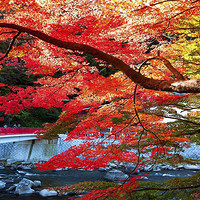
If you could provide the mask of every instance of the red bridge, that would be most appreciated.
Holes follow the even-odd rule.
[[[0,136],[9,135],[14,135],[29,134],[33,134],[37,131],[42,130],[42,128],[36,127],[37,128],[33,127],[7,127],[9,128],[0,127]]]

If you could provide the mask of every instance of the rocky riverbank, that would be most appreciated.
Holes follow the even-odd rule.
[[[175,167],[170,166],[172,165],[165,164],[161,164],[149,165],[142,167],[138,168],[140,169],[135,170],[135,165],[133,164],[121,163],[113,162],[108,165],[108,166],[103,168],[101,167],[97,170],[104,172],[115,171],[116,173],[120,171],[121,172],[124,174],[128,174],[130,173],[137,174],[141,172],[149,172],[154,171],[156,172],[166,170],[200,170],[200,164],[179,164]],[[12,170],[27,170],[36,169],[35,163],[33,162],[16,161],[16,160],[0,158],[0,170],[3,169],[8,168]],[[54,171],[65,171],[70,169],[72,168],[67,167],[65,168],[53,170]],[[81,168],[78,170],[82,170]]]
[[[114,162],[109,164],[109,166],[104,168],[100,168],[95,171],[85,171],[81,169],[75,170],[68,168],[59,169],[49,172],[41,172],[35,168],[35,163],[15,161],[10,159],[0,159],[0,191],[6,193],[10,194],[19,195],[18,196],[27,194],[34,195],[36,194],[42,197],[54,196],[58,195],[57,191],[47,189],[47,186],[55,187],[57,185],[62,186],[69,185],[80,182],[85,181],[94,181],[98,180],[103,181],[107,181],[120,182],[120,180],[128,178],[128,174],[135,169],[135,165],[131,164],[128,165],[126,164]],[[137,174],[147,173],[148,172],[151,176],[143,178],[152,181],[151,179],[160,181],[161,179],[165,180],[175,177],[187,177],[193,175],[195,172],[200,170],[200,165],[190,165],[186,164],[182,165],[178,165],[176,168],[169,165],[165,165],[157,164],[159,165],[147,166],[145,167],[133,172],[131,176],[137,176]],[[49,180],[44,185],[45,179],[51,178],[52,177],[53,184],[52,186]],[[66,193],[65,195],[75,195],[72,190],[70,193]],[[8,176],[3,176],[4,172],[8,174]]]

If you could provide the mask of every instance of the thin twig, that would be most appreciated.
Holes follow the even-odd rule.
[[[16,39],[21,33],[20,30],[13,38],[5,54],[1,59],[0,57],[0,61],[4,59],[6,57],[7,57],[13,46]]]
[[[163,1],[151,4],[148,5],[150,6],[144,6],[140,8],[132,10],[132,12],[140,11],[141,10],[145,9],[149,7],[151,7],[164,3],[171,1],[178,1],[176,0],[165,0]]]
[[[7,34],[17,33],[17,31],[7,31],[9,32],[4,32],[0,33],[0,35]]]

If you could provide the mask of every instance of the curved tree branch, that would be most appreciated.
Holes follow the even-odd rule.
[[[146,61],[142,63],[142,66],[146,65],[147,62],[153,60],[159,60],[163,61],[163,62],[165,65],[173,74],[177,79],[178,80],[183,80],[181,81],[188,80],[174,68],[168,60],[163,57],[159,56],[155,56],[157,57],[150,58],[146,60]]]
[[[57,39],[50,36],[40,31],[30,29],[19,25],[8,23],[0,23],[0,27],[4,27],[18,30],[20,32],[24,32],[32,35],[46,42],[54,45],[58,47],[70,50],[75,50],[84,52],[90,54],[95,57],[105,61],[115,66],[124,73],[134,82],[142,87],[148,89],[166,91],[176,92],[183,93],[200,93],[200,79],[196,80],[187,80],[179,81],[169,80],[171,81],[165,80],[158,80],[146,77],[133,69],[128,65],[121,60],[115,57],[88,45],[72,42],[68,42]]]

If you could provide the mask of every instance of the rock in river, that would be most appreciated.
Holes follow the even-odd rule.
[[[128,175],[119,170],[117,170],[113,169],[113,170],[107,172],[105,176],[103,177],[107,180],[117,182],[123,180],[123,179],[127,179],[128,177]]]
[[[0,189],[1,189],[5,188],[6,184],[5,182],[1,181],[0,182]]]
[[[36,187],[41,187],[41,181],[37,180],[36,180],[34,181],[33,182],[33,186]]]
[[[57,192],[53,190],[50,190],[44,189],[40,191],[39,194],[44,197],[53,196],[57,196]]]
[[[33,186],[33,182],[32,181],[25,178],[23,178],[17,185],[15,190],[15,194],[20,194],[18,195],[24,194],[28,194],[36,192],[32,189],[30,188]]]

